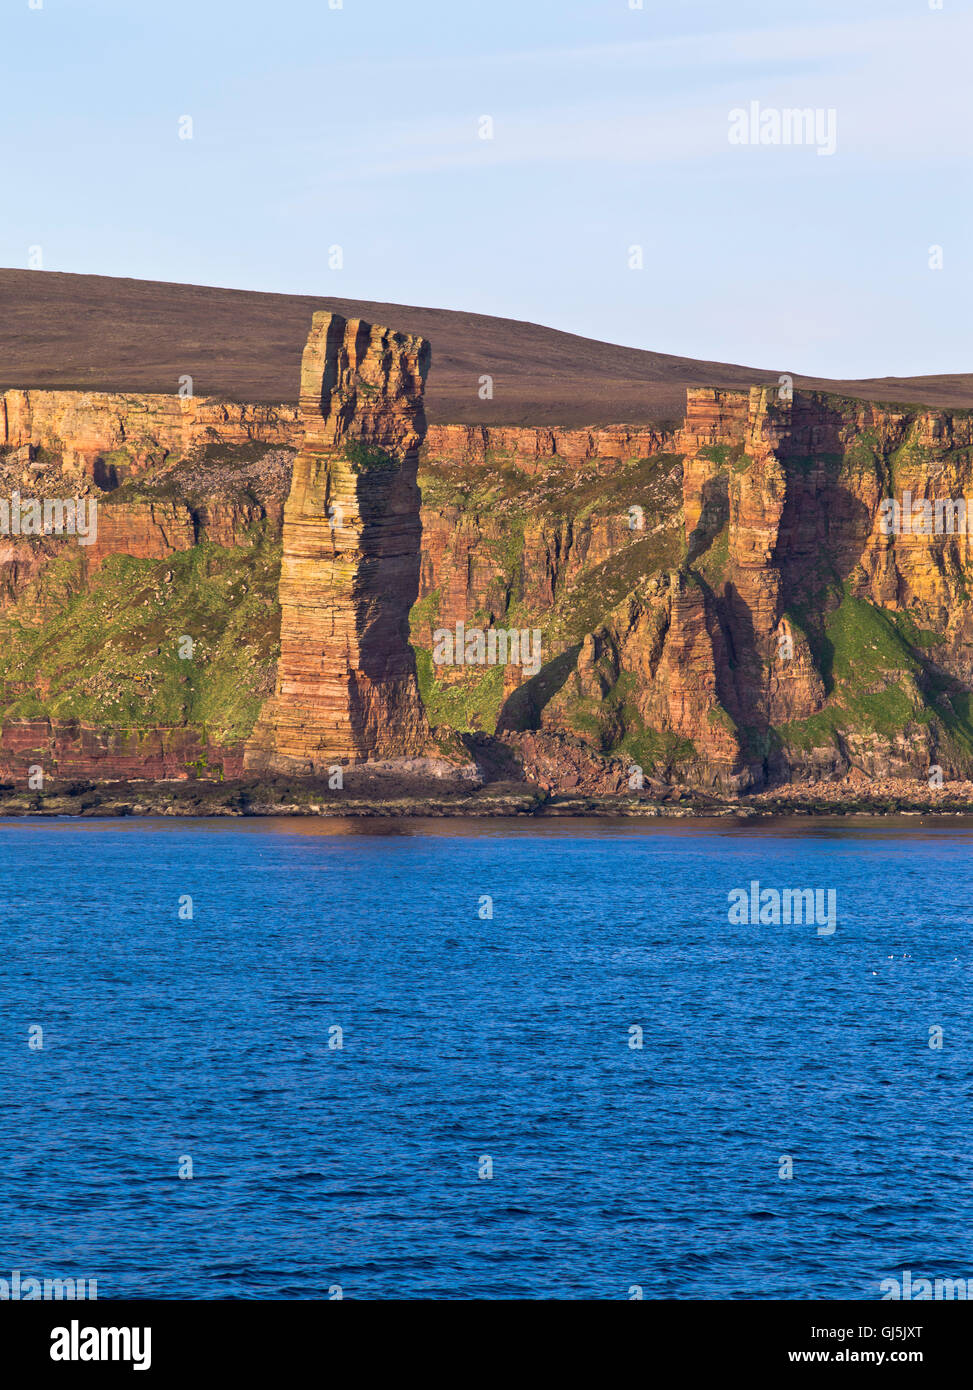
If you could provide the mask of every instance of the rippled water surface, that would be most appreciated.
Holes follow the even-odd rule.
[[[877,1298],[881,1280],[901,1272],[972,1277],[971,1206],[973,831],[968,826],[513,823],[69,822],[0,823],[0,1016],[2,1020],[0,1275],[96,1277],[100,1296],[325,1298],[338,1285],[346,1297],[626,1298],[634,1284],[648,1297]],[[835,888],[838,928],[729,924],[726,895],[756,879],[764,887]],[[43,1027],[43,1050],[27,1046],[31,1025]],[[193,920],[178,917],[183,896],[192,897]],[[793,1159],[793,1179],[779,1178],[783,1155]],[[929,1047],[932,1027],[944,1029],[942,1049]]]

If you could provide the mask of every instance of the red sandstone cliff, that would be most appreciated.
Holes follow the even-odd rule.
[[[0,395],[0,447],[16,448],[26,446],[57,453],[65,476],[89,477],[101,487],[112,487],[150,467],[163,463],[170,454],[186,455],[194,446],[217,440],[224,444],[257,442],[295,447],[300,443],[301,427],[295,407],[240,404],[207,398],[91,392],[9,390]]]
[[[540,781],[617,791],[628,769],[734,790],[793,776],[918,775],[933,762],[959,776],[973,757],[967,714],[973,694],[973,552],[968,534],[882,534],[879,505],[886,496],[973,497],[973,421],[967,413],[886,407],[801,390],[785,401],[774,388],[690,390],[682,430],[434,427],[422,445],[423,344],[407,336],[333,319],[316,324],[305,358],[301,410],[76,393],[6,392],[0,410],[2,486],[53,497],[78,492],[100,499],[98,537],[48,589],[45,577],[64,548],[50,538],[0,539],[0,609],[40,631],[59,600],[82,594],[112,555],[155,561],[194,553],[202,540],[242,552],[255,525],[284,536],[281,650],[274,689],[249,740],[248,767],[294,771],[422,753],[430,746],[406,626],[414,597],[413,642],[426,653],[438,625],[531,626],[544,632],[544,670],[535,681],[509,665],[486,695],[462,702],[482,672],[442,669],[424,689],[440,725],[488,729],[496,715]],[[176,775],[205,759],[229,772],[239,767],[239,748],[219,749],[201,728],[108,727],[36,717],[3,722],[0,772],[47,759],[65,775]],[[4,693],[47,700],[47,677],[20,674]],[[421,446],[424,494],[421,540],[415,470]]]

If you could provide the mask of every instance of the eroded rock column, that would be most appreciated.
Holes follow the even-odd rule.
[[[430,351],[424,339],[318,311],[303,355],[300,406],[304,434],[284,515],[281,583],[281,650],[275,694],[264,707],[247,748],[245,764],[249,770],[320,772],[332,764],[419,756],[427,750],[429,731],[419,696],[414,655],[409,643],[408,614],[418,592],[420,553],[420,496],[416,480],[419,447],[425,434],[423,392]]]

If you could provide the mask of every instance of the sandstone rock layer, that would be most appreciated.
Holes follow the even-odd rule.
[[[263,709],[245,755],[248,770],[325,771],[330,765],[421,755],[429,744],[429,732],[419,695],[414,654],[409,644],[408,614],[419,590],[420,498],[416,478],[419,448],[425,433],[423,390],[429,359],[428,345],[420,338],[323,312],[315,314],[302,361],[300,411],[304,433],[284,514],[281,580],[281,649],[275,694]]]

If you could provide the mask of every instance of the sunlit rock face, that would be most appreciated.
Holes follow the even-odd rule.
[[[325,312],[316,313],[302,360],[300,411],[304,431],[284,515],[281,581],[281,651],[275,692],[262,711],[246,753],[247,768],[283,771],[324,770],[332,764],[418,756],[428,748],[429,732],[418,690],[414,653],[409,644],[409,611],[418,594],[420,549],[420,495],[416,481],[418,451],[425,434],[423,392],[430,351],[424,339]]]

